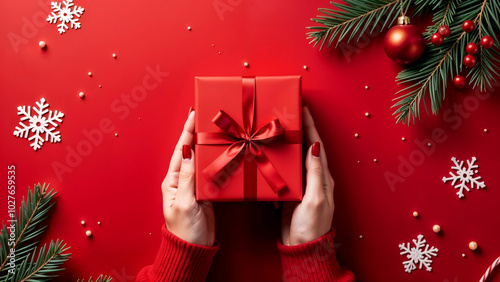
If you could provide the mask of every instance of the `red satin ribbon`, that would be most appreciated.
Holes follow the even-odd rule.
[[[278,119],[274,119],[256,130],[253,130],[253,125],[255,118],[255,78],[248,78],[244,77],[242,80],[242,102],[243,128],[232,118],[221,109],[212,120],[223,132],[201,132],[196,134],[196,143],[208,145],[231,145],[209,165],[203,170],[203,174],[210,180],[214,180],[217,174],[226,168],[232,161],[241,161],[241,158],[236,159],[240,154],[244,154],[245,164],[245,175],[251,175],[252,171],[248,171],[248,167],[252,167],[251,163],[255,164],[275,194],[287,186],[285,182],[269,159],[261,148],[262,144],[269,142],[278,137],[283,137],[283,142],[290,144],[301,144],[302,133],[300,130],[292,131],[285,131]],[[256,187],[251,187],[250,193],[245,192],[246,197],[254,198],[256,193]],[[251,186],[257,186],[254,180]],[[249,181],[245,180],[245,186]],[[248,190],[246,186],[244,189]]]

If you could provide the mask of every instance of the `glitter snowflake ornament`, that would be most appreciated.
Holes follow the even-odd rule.
[[[479,166],[474,164],[477,159],[474,157],[472,157],[471,161],[467,160],[467,168],[464,167],[464,161],[459,161],[454,157],[450,158],[454,164],[451,169],[455,170],[456,174],[449,172],[451,177],[443,177],[442,180],[445,184],[448,181],[452,181],[451,185],[458,190],[457,194],[459,198],[463,198],[464,196],[463,190],[470,192],[468,185],[469,182],[471,189],[477,188],[475,189],[485,188],[485,185],[483,181],[478,181],[482,179],[480,176],[474,177],[475,173],[479,172],[476,170]],[[455,185],[458,180],[459,184]]]
[[[52,11],[51,15],[48,16],[47,21],[52,24],[57,23],[59,20],[60,22],[57,26],[59,27],[58,31],[62,34],[66,32],[67,29],[72,28],[77,29],[81,28],[81,24],[79,21],[79,17],[84,13],[84,8],[76,6],[74,6],[73,0],[63,0],[64,7],[62,7],[62,4],[57,2],[51,2],[51,7]],[[70,27],[68,27],[67,23],[70,23]],[[73,7],[73,9],[70,8]]]
[[[36,102],[37,107],[18,106],[18,115],[21,116],[19,124],[22,127],[16,126],[14,133],[15,136],[21,138],[25,138],[32,142],[30,145],[35,151],[41,148],[45,141],[49,141],[53,143],[61,141],[61,136],[59,131],[55,131],[56,127],[58,127],[58,123],[62,123],[62,119],[65,114],[57,110],[54,112],[48,110],[49,105],[44,98],[41,98],[40,102]],[[36,114],[31,116],[31,108]],[[27,126],[24,121],[28,120],[29,124]],[[49,116],[46,116],[47,112]],[[30,135],[30,133],[35,133]]]
[[[419,270],[424,266],[428,272],[432,271],[432,267],[430,266],[432,263],[432,257],[437,255],[438,249],[434,247],[430,247],[426,242],[426,241],[421,234],[417,236],[417,240],[413,239],[413,243],[415,246],[410,248],[410,243],[403,243],[398,245],[401,251],[399,255],[406,255],[408,260],[403,262],[404,267],[406,272],[410,273],[417,268],[417,264],[419,264]]]

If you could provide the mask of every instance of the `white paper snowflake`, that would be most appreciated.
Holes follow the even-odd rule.
[[[22,106],[18,106],[18,115],[21,116],[19,124],[23,127],[16,126],[16,130],[14,132],[14,136],[22,138],[26,138],[30,141],[34,141],[30,145],[35,151],[41,148],[45,141],[48,141],[50,136],[50,143],[61,142],[61,137],[60,132],[54,130],[59,126],[57,122],[62,123],[62,119],[65,115],[61,112],[56,110],[54,113],[48,110],[49,105],[44,98],[41,98],[40,102],[35,102],[39,108],[33,107],[33,110],[38,114],[31,116],[31,107]],[[29,126],[22,122],[27,120],[29,121]],[[41,137],[45,132],[45,138]],[[44,115],[48,113],[48,118]],[[33,135],[29,136],[32,131]]]
[[[415,246],[410,248],[410,243],[406,243],[406,245],[403,243],[398,245],[401,251],[400,255],[406,255],[408,260],[403,262],[404,267],[406,272],[411,273],[411,271],[416,269],[416,264],[419,263],[419,269],[422,269],[422,266],[425,266],[426,270],[430,272],[432,269],[431,265],[432,261],[432,256],[437,256],[438,249],[434,247],[430,247],[426,242],[426,241],[421,234],[417,236],[418,240],[412,239]],[[421,248],[425,247],[425,249]]]
[[[77,22],[80,20],[78,19],[83,13],[85,8],[74,6],[73,0],[66,0],[62,2],[65,6],[63,8],[61,3],[51,2],[51,8],[53,12],[48,16],[47,21],[52,24],[60,21],[60,24],[56,25],[60,28],[58,30],[60,34],[65,33],[68,28],[67,22],[71,24],[71,28],[77,29],[81,27],[81,23]],[[73,10],[70,8],[73,7]]]
[[[443,176],[442,180],[445,184],[448,181],[452,181],[451,185],[456,189],[460,190],[456,193],[460,199],[464,197],[463,189],[464,189],[470,192],[470,190],[467,184],[470,183],[470,188],[474,189],[474,185],[476,185],[476,189],[485,188],[485,185],[483,181],[480,182],[481,178],[480,176],[473,178],[474,174],[479,172],[475,170],[479,166],[474,164],[477,159],[474,157],[472,157],[471,161],[467,160],[468,168],[463,167],[464,161],[461,161],[459,164],[455,157],[450,158],[456,166],[452,166],[452,170],[456,170],[456,175],[451,172],[448,173],[452,176],[447,178]],[[457,180],[461,182],[456,185]]]

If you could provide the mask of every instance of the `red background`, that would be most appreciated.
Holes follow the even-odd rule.
[[[62,238],[71,246],[72,257],[61,277],[73,279],[111,273],[118,281],[131,281],[140,268],[152,262],[159,246],[162,217],[160,184],[167,170],[170,157],[189,109],[194,103],[194,76],[217,75],[302,75],[303,97],[310,107],[325,145],[331,171],[336,182],[334,226],[336,230],[337,255],[342,264],[353,270],[360,281],[470,281],[479,279],[487,267],[500,253],[499,179],[497,172],[499,126],[495,117],[500,110],[500,100],[495,92],[485,99],[474,98],[475,90],[449,91],[439,116],[426,116],[413,127],[395,123],[391,100],[398,88],[393,79],[401,68],[384,55],[381,36],[365,36],[360,43],[345,45],[336,50],[313,48],[305,38],[306,26],[315,25],[308,19],[317,15],[317,8],[329,6],[328,1],[160,1],[75,1],[86,10],[81,18],[82,28],[59,35],[57,27],[44,21],[49,12],[50,0],[24,1],[5,0],[0,2],[2,12],[0,88],[1,135],[0,160],[6,180],[8,164],[16,164],[18,200],[36,182],[47,182],[60,193],[43,240]],[[210,281],[278,281],[281,275],[280,262],[275,243],[280,234],[280,212],[269,203],[215,203],[217,237],[222,246],[214,261],[209,277]],[[62,143],[47,143],[35,153],[27,140],[14,137],[13,132],[18,122],[17,105],[33,105],[44,96],[52,110],[59,110],[66,114],[61,127]],[[440,180],[450,172],[452,155],[463,161],[476,155],[487,189],[467,193],[459,200],[452,186]],[[417,270],[409,274],[404,272],[398,244],[414,239],[422,233],[430,244],[440,250],[432,265],[434,271]],[[55,162],[67,165],[68,150],[74,150],[86,139],[83,130],[98,130],[102,119],[110,119],[113,129],[59,179],[52,167]],[[434,129],[442,129],[446,138],[443,143],[434,143],[429,152],[391,189],[384,176],[387,171],[397,173],[402,160],[416,155],[421,143],[426,144]],[[122,94],[129,95],[135,87],[143,84],[148,66],[169,73],[142,101],[127,106],[119,100]],[[220,14],[214,9],[214,2],[228,4],[229,9]],[[481,250],[472,253],[467,247],[470,240],[478,241]],[[444,231],[438,236],[431,231],[434,224],[440,224]],[[6,189],[0,189],[1,208],[5,209]],[[40,40],[47,42],[47,50],[37,47]],[[88,228],[95,235],[90,239],[84,235]],[[87,93],[84,101],[77,96],[80,91]],[[420,213],[420,219],[412,218],[414,209]],[[423,31],[426,24],[413,20]],[[1,218],[6,219],[6,212],[1,210]],[[88,223],[84,228],[80,224],[81,219]],[[464,110],[460,113],[455,111],[460,105]]]

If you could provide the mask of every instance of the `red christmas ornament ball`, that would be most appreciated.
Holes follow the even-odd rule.
[[[466,46],[466,52],[470,55],[475,55],[479,50],[478,45],[472,42],[470,43]]]
[[[399,24],[391,28],[386,34],[384,40],[384,49],[388,57],[397,63],[402,64],[409,64],[419,59],[423,52],[425,47],[425,41],[421,31],[416,26],[408,24],[410,20],[406,17],[403,19],[399,19]]]
[[[494,43],[494,39],[490,36],[486,35],[488,36],[484,36],[481,40],[481,43],[482,47],[486,48],[487,49],[491,48],[492,46],[493,48]]]
[[[439,33],[434,33],[431,38],[431,42],[436,46],[440,46],[443,42],[444,40],[443,36]]]
[[[475,57],[471,55],[466,55],[463,61],[463,63],[466,67],[471,68],[475,66],[477,61]]]
[[[461,88],[465,87],[466,83],[466,81],[464,77],[460,75],[458,75],[454,77],[453,84],[454,82],[455,87],[460,88]]]
[[[451,34],[451,32],[450,28],[446,25],[441,25],[438,30],[438,33],[442,35],[442,36],[446,38],[447,37]]]
[[[473,21],[469,20],[467,20],[463,22],[462,27],[463,31],[467,33],[468,33],[472,32],[475,26]]]

